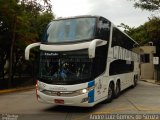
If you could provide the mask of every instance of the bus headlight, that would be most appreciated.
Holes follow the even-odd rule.
[[[90,91],[94,89],[94,86],[91,87],[82,89],[81,91],[80,89],[80,93],[84,94],[89,92]]]
[[[81,93],[82,92],[84,94],[88,92],[88,90],[86,89],[82,89]]]

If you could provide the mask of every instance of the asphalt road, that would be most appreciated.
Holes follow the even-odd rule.
[[[149,113],[153,114],[160,113],[160,85],[156,85],[154,84],[141,81],[139,81],[139,84],[134,88],[130,88],[124,91],[119,98],[115,99],[110,103],[106,104],[101,103],[91,108],[72,107],[66,106],[55,106],[51,104],[49,104],[39,103],[36,99],[35,90],[26,91],[0,95],[0,119],[5,120],[5,118],[8,118],[13,120],[83,120],[94,119],[92,115],[94,115],[101,114],[99,115],[108,114],[149,114]]]

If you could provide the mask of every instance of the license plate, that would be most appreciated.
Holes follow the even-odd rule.
[[[64,104],[64,100],[60,99],[55,99],[54,102],[60,104]]]

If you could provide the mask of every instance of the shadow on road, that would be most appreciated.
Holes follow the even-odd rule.
[[[97,109],[103,106],[103,104],[98,104],[92,107],[82,107],[68,106],[53,106],[49,108],[43,110],[46,112],[55,112],[53,113],[58,112],[69,113],[67,112],[76,113],[89,113],[95,111],[95,109]]]

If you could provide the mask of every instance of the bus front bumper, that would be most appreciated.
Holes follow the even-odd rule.
[[[95,105],[96,104],[93,99],[92,97],[95,97],[93,96],[89,97],[89,93],[87,93],[75,96],[70,97],[58,96],[53,96],[47,95],[37,90],[37,100],[40,102],[53,104],[57,105],[72,106],[76,106],[87,107],[91,107]]]

